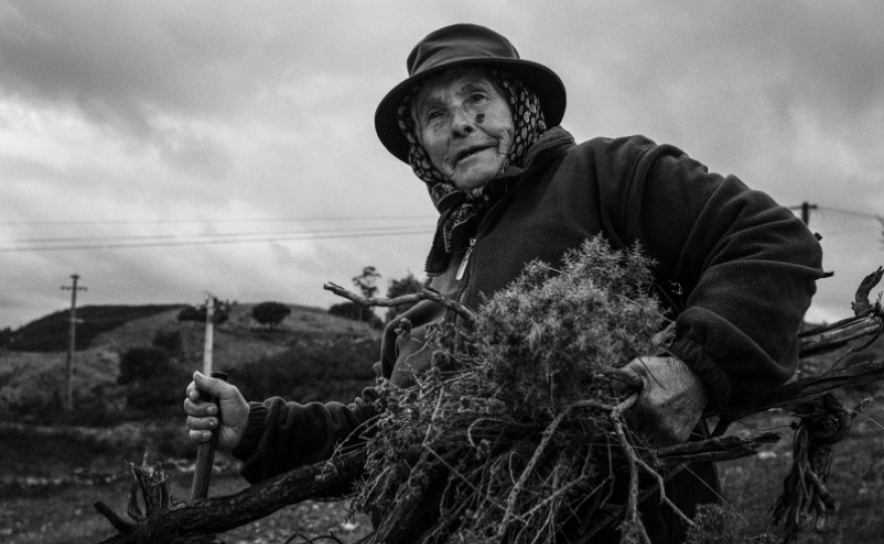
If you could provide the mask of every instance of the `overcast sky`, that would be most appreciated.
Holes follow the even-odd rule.
[[[884,214],[884,6],[880,0],[826,2],[712,1],[522,2],[445,0],[273,2],[188,1],[113,2],[0,0],[0,327],[15,326],[68,306],[70,293],[59,288],[76,272],[88,290],[79,295],[79,304],[200,303],[206,291],[241,303],[271,300],[327,307],[338,300],[320,288],[326,280],[345,284],[366,265],[375,265],[387,281],[412,272],[421,275],[436,215],[422,184],[378,142],[373,129],[374,108],[386,92],[406,76],[405,58],[415,43],[432,30],[458,21],[491,26],[511,39],[524,58],[547,64],[561,76],[570,94],[563,125],[579,139],[641,133],[660,143],[673,143],[717,172],[734,174],[788,206],[814,202],[810,228],[822,234],[826,266],[836,277],[821,281],[810,319],[830,321],[849,315],[852,294],[862,276],[884,262],[878,214]]]

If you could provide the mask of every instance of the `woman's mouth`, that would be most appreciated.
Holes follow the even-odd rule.
[[[476,154],[480,152],[493,147],[494,146],[488,145],[484,145],[480,146],[473,146],[460,151],[455,155],[455,163],[459,162],[464,159]]]

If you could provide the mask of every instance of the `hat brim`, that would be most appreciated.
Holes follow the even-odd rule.
[[[547,126],[551,127],[560,125],[566,106],[566,91],[561,79],[551,70],[544,65],[523,59],[500,59],[484,57],[462,59],[429,69],[410,77],[395,87],[382,99],[375,113],[375,127],[377,135],[389,152],[404,162],[408,163],[409,144],[398,125],[398,109],[404,99],[415,86],[419,85],[426,79],[435,75],[458,67],[475,66],[504,69],[521,81],[538,96]]]

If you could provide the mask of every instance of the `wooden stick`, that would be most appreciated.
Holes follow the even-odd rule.
[[[371,306],[390,307],[411,304],[425,300],[430,300],[454,311],[467,321],[468,325],[475,323],[476,313],[466,306],[444,296],[436,290],[429,288],[422,289],[419,293],[410,294],[390,299],[378,297],[364,297],[348,290],[332,282],[327,282],[322,288],[351,301],[364,306]]]
[[[209,485],[212,473],[214,460],[214,456],[218,441],[219,434],[218,427],[212,431],[210,440],[199,445],[191,489],[191,503],[207,497]],[[211,377],[227,382],[227,374],[223,372],[211,372]],[[211,396],[210,401],[217,407],[219,407],[219,402],[217,398]],[[220,428],[222,415],[219,408],[218,414],[219,428]]]
[[[772,408],[781,408],[807,401],[838,389],[884,378],[884,360],[877,360],[853,365],[849,367],[832,370],[819,375],[797,380],[782,387],[752,407],[725,411],[719,414],[724,419],[735,421],[756,413],[759,413]]]
[[[150,517],[133,527],[131,531],[105,540],[100,544],[144,544],[160,542],[171,544],[203,544],[206,536],[221,533],[265,517],[286,506],[311,498],[341,494],[346,492],[354,479],[363,472],[367,454],[364,448],[325,462],[303,467],[259,483],[233,495],[206,499],[192,505],[172,508]],[[117,526],[119,517],[107,515],[109,508],[102,503],[97,503],[95,508]]]

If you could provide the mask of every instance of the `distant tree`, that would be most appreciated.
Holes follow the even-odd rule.
[[[4,349],[8,348],[11,344],[13,339],[13,335],[12,331],[10,327],[5,327],[7,328],[0,329],[0,349]]]
[[[268,325],[270,329],[273,329],[287,317],[291,314],[291,309],[283,303],[269,301],[258,304],[253,307],[251,315],[254,320],[263,325]]]
[[[203,305],[186,307],[181,310],[177,317],[178,321],[187,321],[206,322],[207,307],[204,303]],[[214,302],[213,321],[216,325],[228,321],[230,311],[234,303],[227,301],[221,301],[215,297]]]
[[[352,278],[353,285],[360,289],[362,295],[367,298],[374,297],[379,289],[376,284],[381,275],[377,271],[375,266],[365,266],[361,274]],[[374,315],[371,309],[360,306],[358,321],[365,321],[369,314]]]
[[[419,292],[429,284],[428,280],[423,282],[419,281],[410,271],[408,275],[400,279],[392,279],[387,290],[387,298],[394,298],[405,295]],[[407,310],[415,304],[410,304],[388,308],[386,315],[386,322],[389,322],[399,315]]]
[[[119,361],[120,371],[117,383],[121,385],[126,385],[151,380],[168,374],[173,371],[175,367],[169,352],[162,348],[156,347],[131,348],[123,353]]]
[[[123,353],[120,359],[120,373],[117,383],[125,386],[127,403],[129,407],[141,410],[155,410],[161,407],[170,406],[180,403],[181,384],[187,382],[190,374],[179,366],[165,349],[157,347],[145,347],[141,348],[133,348]]]

